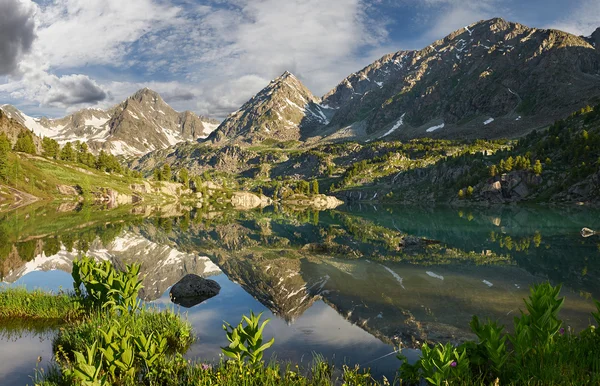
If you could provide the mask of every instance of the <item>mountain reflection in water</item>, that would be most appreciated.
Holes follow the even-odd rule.
[[[364,363],[393,351],[398,344],[414,348],[424,341],[459,342],[473,337],[467,326],[473,314],[509,325],[519,310],[531,284],[543,281],[563,282],[563,295],[568,297],[561,315],[566,324],[578,330],[587,325],[593,306],[591,298],[600,298],[600,237],[581,238],[578,231],[583,227],[600,228],[598,213],[591,210],[532,208],[469,209],[360,206],[327,212],[275,210],[213,213],[200,211],[184,212],[176,216],[153,216],[151,210],[114,216],[89,210],[83,219],[80,213],[58,213],[47,207],[28,212],[7,215],[0,221],[0,252],[2,281],[55,289],[68,286],[72,261],[81,253],[122,266],[134,262],[142,263],[143,298],[162,307],[169,305],[168,289],[186,274],[193,273],[219,281],[222,293],[190,309],[188,315],[200,338],[187,355],[214,360],[225,341],[221,328],[222,319],[235,323],[250,310],[265,311],[274,318],[265,333],[277,339],[272,351],[282,360],[305,361],[315,351],[338,360]],[[393,356],[371,365],[382,374],[391,375],[399,363]],[[48,216],[56,226],[46,230]]]

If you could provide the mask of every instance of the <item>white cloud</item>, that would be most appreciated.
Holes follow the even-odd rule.
[[[151,31],[158,31],[172,26],[180,12],[180,8],[161,5],[151,0],[57,0],[39,8],[38,16],[38,38],[35,44],[35,49],[42,53],[50,68],[70,68],[88,65],[123,65],[128,46]]]
[[[598,0],[584,0],[570,12],[566,13],[566,16],[562,18],[557,22],[548,24],[548,27],[563,30],[575,34],[585,36],[589,36],[598,28],[600,28],[600,5]]]
[[[142,73],[140,78],[151,80],[155,75],[169,80],[158,82],[118,82],[105,73],[94,81],[88,77],[87,86],[94,85],[113,97],[101,99],[102,92],[93,93],[90,102],[112,103],[123,97],[122,90],[138,86],[156,86],[181,106],[206,114],[223,117],[237,108],[272,79],[286,70],[293,72],[317,94],[323,94],[350,73],[369,63],[372,58],[361,57],[360,52],[368,52],[386,39],[385,25],[373,22],[368,13],[370,6],[366,0],[342,0],[327,2],[316,0],[216,0],[200,5],[187,2],[177,7],[153,0],[58,0],[38,6],[36,15],[38,39],[34,43],[33,53],[19,64],[22,77],[0,86],[0,91],[9,92],[12,98],[20,97],[43,104],[62,105],[85,100],[48,94],[50,84],[58,82],[62,84],[75,78],[55,77],[53,73],[71,71],[89,75],[90,66],[111,66],[113,73],[132,67]]]

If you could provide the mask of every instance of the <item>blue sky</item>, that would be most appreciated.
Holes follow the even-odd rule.
[[[0,104],[12,103],[31,116],[61,116],[84,107],[106,108],[120,102],[140,88],[149,87],[161,93],[166,101],[179,110],[189,109],[197,113],[222,118],[236,109],[271,80],[286,70],[293,72],[317,95],[323,95],[348,75],[360,69],[387,53],[408,49],[419,49],[457,29],[483,19],[498,17],[539,28],[556,28],[577,34],[590,35],[600,24],[600,0],[256,0],[0,0]]]

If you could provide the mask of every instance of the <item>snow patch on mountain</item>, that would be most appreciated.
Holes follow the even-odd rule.
[[[390,130],[380,137],[379,137],[380,139],[385,137],[393,133],[394,132],[404,124],[404,118],[406,114],[405,112],[396,123]]]
[[[442,123],[442,124],[431,127],[426,130],[426,132],[430,133],[443,128],[445,127],[445,123]]]

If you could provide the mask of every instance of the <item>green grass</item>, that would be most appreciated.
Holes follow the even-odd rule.
[[[69,322],[81,318],[83,314],[83,310],[77,298],[69,293],[53,294],[37,290],[30,292],[23,288],[7,288],[5,289],[0,289],[0,324],[4,321],[14,321],[14,319],[25,319],[31,321],[60,321]]]
[[[95,312],[88,316],[81,322],[61,330],[54,340],[53,345],[55,352],[85,351],[85,345],[100,338],[100,329],[108,329],[116,320],[123,328],[133,335],[159,333],[166,338],[168,347],[171,352],[185,352],[194,339],[192,327],[188,322],[184,321],[174,312],[167,310],[161,312],[151,309],[144,308],[136,314],[126,314],[116,317],[106,312]]]

